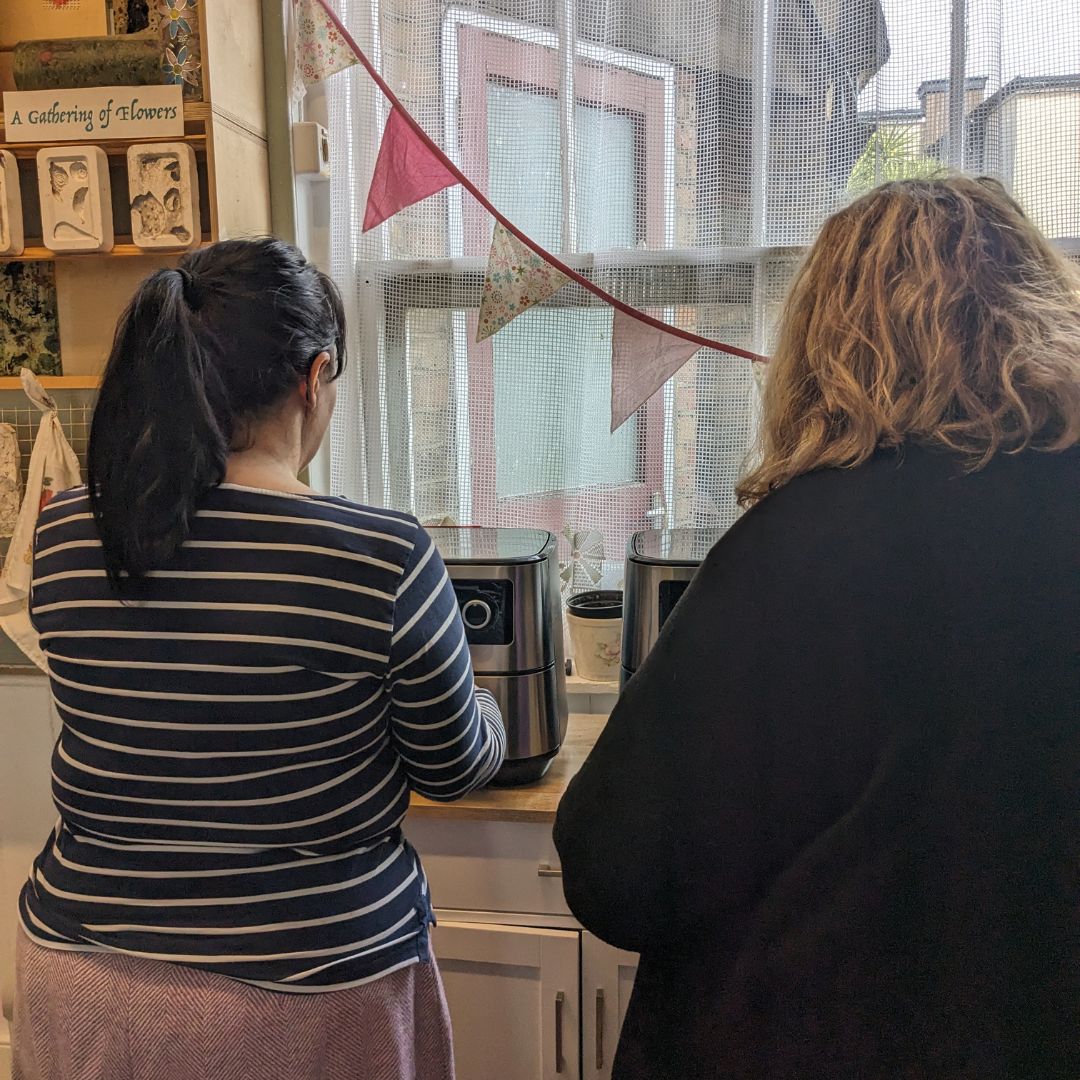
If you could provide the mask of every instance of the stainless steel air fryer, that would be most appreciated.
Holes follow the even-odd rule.
[[[496,778],[496,784],[511,786],[540,780],[558,752],[565,736],[568,716],[559,571],[555,536],[543,530],[490,528],[437,528],[429,530],[447,568],[459,601],[478,686],[491,691],[501,708],[508,739],[507,761]]]
[[[641,665],[653,646],[664,624],[696,572],[699,565],[725,531],[720,529],[676,529],[672,530],[648,530],[634,534],[629,541],[625,566],[621,682],[625,683]]]

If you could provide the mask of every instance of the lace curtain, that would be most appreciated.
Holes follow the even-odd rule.
[[[1070,0],[477,0],[337,0],[341,17],[413,115],[509,218],[624,301],[680,326],[759,352],[768,352],[773,321],[801,251],[830,211],[885,178],[931,174],[945,166],[1001,175],[1048,233],[1070,246],[1080,232],[1080,14]],[[465,193],[453,188],[410,208],[367,236],[359,228],[387,107],[363,71],[357,67],[330,80],[326,89],[333,155],[330,200],[332,266],[350,310],[352,366],[344,382],[332,439],[332,485],[337,493],[461,524],[540,526],[565,538],[593,529],[602,536],[605,574],[615,584],[628,535],[650,526],[727,526],[738,516],[732,489],[752,449],[759,370],[745,361],[704,349],[618,432],[609,434],[610,310],[572,284],[483,344],[475,344],[477,309],[493,221]]]

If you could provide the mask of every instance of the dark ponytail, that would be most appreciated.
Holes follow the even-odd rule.
[[[333,353],[335,379],[345,367],[345,319],[340,297],[332,282],[292,247],[275,239],[225,241],[185,256],[177,269],[160,269],[142,284],[120,320],[96,405],[88,448],[88,488],[110,578],[118,587],[170,561],[188,537],[199,500],[223,479],[229,450],[243,433],[244,423],[279,404],[307,375],[314,358],[325,349]]]

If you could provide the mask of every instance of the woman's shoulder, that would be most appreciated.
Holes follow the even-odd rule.
[[[38,529],[45,525],[57,524],[61,521],[91,519],[91,508],[86,485],[80,486],[55,493],[44,491],[39,512],[37,524]]]
[[[812,564],[820,568],[900,548],[900,555],[931,547],[930,538],[952,531],[992,530],[1004,515],[1010,518],[1010,528],[1020,528],[1048,504],[1073,507],[1060,512],[1076,516],[1080,503],[1074,496],[1080,476],[1080,446],[1054,453],[1030,449],[1017,454],[998,453],[980,469],[967,457],[939,446],[910,443],[878,451],[868,460],[854,467],[820,469],[798,476],[745,512],[713,549],[708,561],[715,564],[760,557],[776,568],[791,564]]]
[[[198,512],[200,517],[212,518],[225,514],[232,518],[248,518],[252,523],[275,524],[298,535],[315,531],[328,546],[358,547],[384,546],[403,552],[406,559],[416,543],[421,529],[415,517],[401,512],[360,503],[338,496],[281,492],[224,483],[208,493]]]

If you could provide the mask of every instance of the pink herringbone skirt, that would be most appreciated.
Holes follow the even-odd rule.
[[[318,994],[285,994],[260,989],[207,972],[115,954],[65,952],[41,948],[19,933],[17,991],[14,1022],[14,1080],[453,1080],[450,1021],[436,964],[416,964],[354,989]]]

